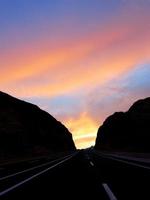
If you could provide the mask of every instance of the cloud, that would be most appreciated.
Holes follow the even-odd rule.
[[[123,111],[127,111],[132,104],[139,99],[145,98],[150,95],[150,64],[141,64],[143,65],[138,65],[135,69],[125,74],[117,79],[114,79],[109,81],[103,85],[96,86],[96,88],[94,89],[85,97],[87,101],[86,102],[86,110],[89,116],[95,121],[101,121],[103,122],[107,117],[115,112]]]
[[[84,135],[86,136],[75,139],[74,140],[78,149],[86,148],[92,146],[94,146],[96,137],[93,135],[87,136],[89,135]]]
[[[119,76],[127,71],[132,69],[143,60],[149,60],[150,50],[149,48],[150,42],[149,36],[150,32],[150,28],[147,27],[148,18],[144,16],[140,16],[140,20],[131,19],[130,21],[120,20],[115,21],[111,24],[106,24],[102,30],[98,29],[79,38],[72,38],[71,40],[67,40],[61,44],[56,44],[55,48],[49,44],[45,47],[47,38],[37,44],[37,48],[30,45],[23,49],[17,49],[15,53],[11,51],[6,55],[2,54],[0,58],[2,67],[0,71],[2,75],[0,81],[1,84],[4,89],[10,88],[14,86],[13,90],[17,95],[22,96],[26,95],[29,96],[36,96],[40,95],[45,96],[55,96],[60,94],[68,93],[81,87],[90,87],[91,85],[102,84],[107,81]],[[19,83],[20,87],[16,87]],[[143,21],[141,23],[141,17]]]
[[[79,146],[88,144],[92,144],[99,126],[107,116],[117,110],[123,110],[127,109],[131,102],[138,98],[143,97],[148,94],[150,89],[147,85],[147,78],[145,84],[140,81],[150,74],[148,70],[141,78],[136,72],[142,69],[141,63],[150,63],[150,40],[149,13],[141,13],[137,12],[130,14],[126,12],[119,18],[115,18],[104,24],[97,24],[97,28],[91,30],[85,34],[85,32],[77,36],[64,37],[58,41],[52,42],[53,38],[42,37],[35,41],[30,43],[26,41],[21,45],[17,45],[16,48],[8,48],[0,50],[0,81],[1,89],[18,97],[29,99],[35,99],[40,96],[39,105],[45,108],[51,113],[63,121],[73,134],[75,140]],[[61,107],[54,103],[58,99]],[[75,97],[77,101],[72,104],[70,103]],[[68,105],[69,112],[65,111]],[[48,99],[43,103],[42,99]],[[147,64],[146,68],[150,68]],[[72,27],[75,29],[79,27]]]
[[[65,120],[67,121],[64,121],[64,124],[68,127],[70,131],[73,135],[73,138],[77,146],[77,148],[79,148],[85,144],[83,143],[88,143],[86,142],[93,144],[94,140],[95,140],[98,127],[98,123],[97,125],[93,119],[85,112],[84,113],[80,113],[76,118],[72,117]]]

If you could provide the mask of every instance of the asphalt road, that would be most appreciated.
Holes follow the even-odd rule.
[[[30,161],[30,163],[18,164],[14,166],[6,166],[6,169],[1,169],[0,184],[0,199],[13,199],[17,200],[28,199],[40,199],[44,200],[51,199],[84,199],[117,200],[130,200],[138,199],[145,200],[150,199],[150,162],[146,163],[142,161],[138,160],[106,153],[99,152],[92,149],[87,149],[74,152],[70,154],[54,160],[48,158],[44,160]]]

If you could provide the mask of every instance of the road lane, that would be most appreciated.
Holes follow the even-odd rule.
[[[104,200],[115,200],[140,199],[145,200],[144,196],[147,195],[148,199],[150,199],[149,189],[148,185],[140,180],[145,180],[148,175],[149,170],[144,169],[137,166],[130,165],[126,163],[117,161],[109,157],[104,155],[100,156],[94,153],[88,149],[89,150],[84,150],[78,151],[78,153],[70,158],[66,157],[64,161],[63,160],[51,166],[42,166],[40,170],[36,168],[32,170],[35,172],[26,177],[20,181],[16,180],[17,182],[1,191],[2,197],[1,199],[42,199],[46,200],[51,199],[84,199],[91,199],[95,200],[99,199]],[[20,177],[24,173],[17,175]],[[31,170],[25,173],[31,173]]]
[[[130,163],[114,159],[113,158],[106,155],[101,156],[99,156],[103,154],[101,152],[98,154],[93,151],[92,152],[92,158],[97,170],[97,176],[105,183],[107,183],[117,198],[117,199],[121,200],[134,199],[140,199],[144,200],[146,199],[150,199],[150,192],[149,194],[150,188],[150,171],[149,169],[144,167],[144,168],[135,164],[135,165],[130,164]]]
[[[35,178],[39,176],[53,168],[59,165],[60,165],[70,159],[78,153],[75,153],[69,156],[65,156],[63,159],[62,157],[60,162],[60,159],[55,160],[53,161],[58,163],[54,164],[51,166],[37,173],[34,172],[35,169],[38,169],[44,166],[46,166],[51,164],[54,162],[46,163],[45,165],[41,165],[27,170],[25,170],[21,172],[19,172],[15,174],[13,174],[7,177],[3,177],[1,180],[1,181],[6,179],[9,178],[16,177],[14,176],[18,175],[31,171],[33,171],[33,175],[32,175],[29,177],[23,180],[18,182],[17,184],[13,185],[2,191],[0,191],[0,197],[15,189],[20,186],[29,181],[30,181]]]
[[[35,178],[43,174],[53,168],[65,162],[70,159],[74,156],[76,155],[76,153],[72,155],[66,158],[65,158],[61,161],[60,161],[57,163],[47,168],[46,169],[39,172],[20,182],[4,190],[0,192],[0,197],[15,189],[20,186],[23,185],[23,184],[28,182],[29,181],[30,181]]]
[[[149,162],[145,162],[145,163],[141,160],[140,159],[132,158],[123,157],[110,154],[105,153],[95,152],[97,155],[102,157],[110,159],[124,163],[130,165],[137,167],[140,167],[141,168],[150,170]]]
[[[0,181],[10,178],[11,178],[18,175],[28,172],[33,170],[38,169],[42,167],[44,167],[48,165],[52,164],[56,162],[60,162],[59,161],[64,159],[70,157],[70,155],[66,156],[64,156],[64,157],[53,160],[54,161],[47,162],[43,164],[35,166],[31,168],[29,168],[25,170],[21,171],[11,174],[8,175],[3,177],[0,177]]]
[[[44,169],[46,170],[35,176],[30,178],[22,184],[18,183],[20,187],[13,187],[13,189],[8,192],[6,191],[2,198],[7,199],[45,199],[70,199],[75,199],[73,198],[80,199],[80,198],[87,199],[94,199],[109,200],[103,187],[99,185],[95,176],[93,176],[93,171],[91,167],[87,162],[81,150],[81,152],[61,164],[54,167],[50,169]]]

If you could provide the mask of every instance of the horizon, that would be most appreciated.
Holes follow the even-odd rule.
[[[127,111],[132,104],[137,100],[150,96],[150,23],[150,15],[149,11],[150,7],[150,0],[145,0],[129,1],[123,0],[113,0],[109,3],[105,0],[83,0],[82,2],[78,0],[61,0],[57,1],[47,0],[13,0],[2,0],[0,3],[0,26],[3,27],[1,31],[0,41],[1,45],[0,50],[0,82],[1,86],[0,90],[21,99],[37,105],[42,109],[46,111],[64,124],[72,134],[77,148],[86,148],[95,144],[95,140],[98,128],[108,116],[118,111]]]

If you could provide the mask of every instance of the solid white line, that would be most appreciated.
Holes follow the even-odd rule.
[[[59,158],[57,159],[49,162],[47,163],[46,163],[33,167],[19,172],[5,176],[6,177],[2,177],[1,176],[0,181],[4,180],[8,178],[15,177],[13,176],[19,175],[23,173],[31,171],[35,169],[42,168],[40,167],[46,166],[53,163],[54,162],[56,162],[65,158],[69,157],[71,155],[66,156],[61,158]]]
[[[105,190],[105,191],[107,194],[110,200],[117,200],[116,196],[114,195],[109,186],[105,183],[102,184],[102,185]]]
[[[121,155],[107,154],[102,153],[105,155],[111,156],[119,159],[122,159],[130,161],[136,161],[136,162],[149,164],[150,162],[150,158],[149,160],[145,158],[140,158],[128,156],[124,156],[123,154],[123,156]]]
[[[150,167],[139,164],[134,163],[130,161],[123,160],[118,158],[115,158],[111,156],[106,155],[102,155],[98,153],[96,153],[97,155],[107,159],[115,160],[116,161],[130,165],[138,167],[145,169],[149,169],[150,171]]]
[[[138,164],[128,161],[123,160],[116,158],[111,158],[110,156],[110,159],[120,162],[130,165],[138,167],[145,169],[149,169],[150,171],[150,167],[145,166],[140,164]]]
[[[94,164],[91,160],[90,162],[91,166],[94,166]]]
[[[19,182],[21,183],[16,184],[13,186],[12,186],[9,188],[1,192],[0,191],[0,196],[2,196],[11,191],[12,191],[12,190],[17,188],[25,183],[26,183],[35,178],[43,174],[53,168],[63,163],[71,158],[77,154],[78,153],[76,153],[72,155],[56,164],[40,172],[36,174],[31,176],[31,177],[28,178],[23,181]]]

